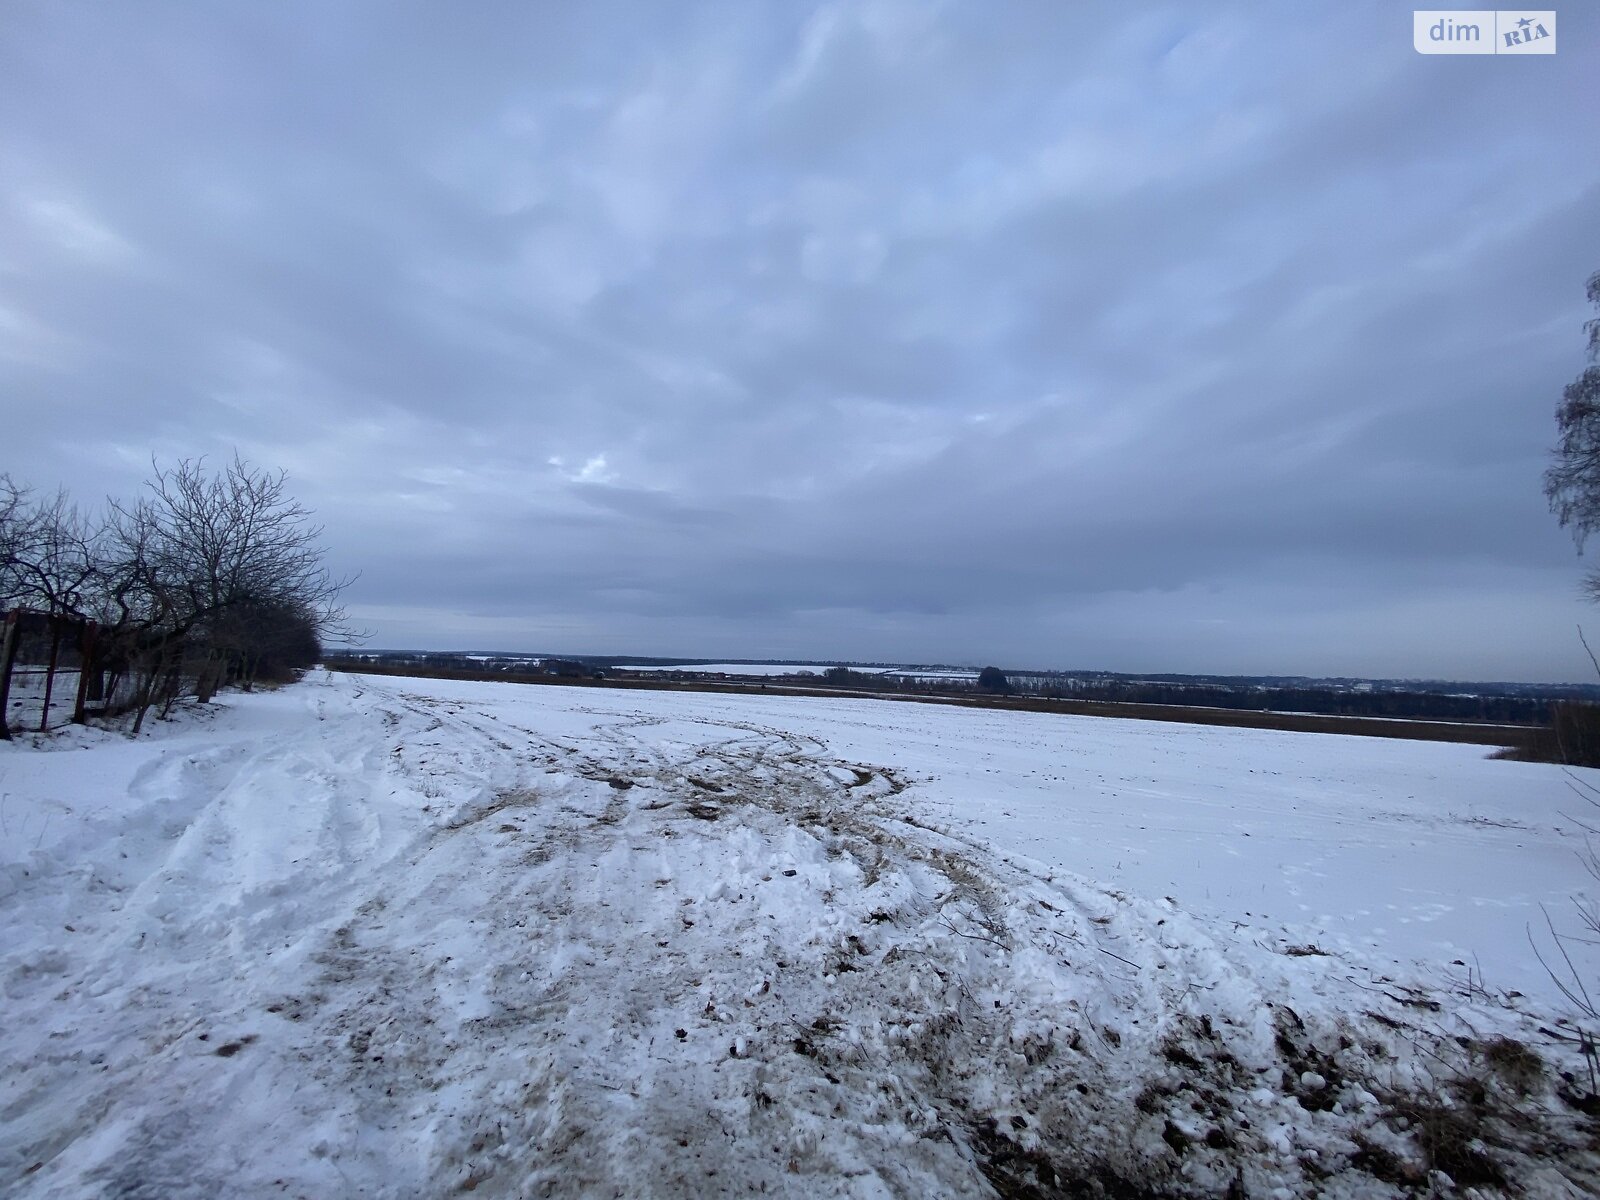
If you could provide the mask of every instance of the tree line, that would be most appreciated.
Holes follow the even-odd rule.
[[[323,639],[342,633],[344,615],[337,598],[347,582],[328,573],[312,513],[288,494],[286,474],[258,469],[237,457],[216,470],[197,458],[166,469],[153,463],[153,475],[133,500],[108,499],[96,512],[78,507],[63,490],[44,496],[0,473],[0,609],[40,614],[56,631],[67,625],[82,629],[81,668],[88,677],[90,698],[124,711],[134,711],[136,732],[153,704],[169,706],[186,691],[207,702],[221,685],[281,677],[319,661]]]
[[[1516,696],[1453,694],[1399,691],[1344,691],[1327,688],[1276,688],[1179,685],[1154,682],[1107,682],[1086,686],[1016,684],[1014,690],[1053,698],[1136,704],[1169,705],[1293,713],[1507,724],[1538,724],[1549,720],[1552,705],[1548,700]]]

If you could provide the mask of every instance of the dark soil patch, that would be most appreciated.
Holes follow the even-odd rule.
[[[1197,1071],[1203,1069],[1203,1064],[1195,1055],[1179,1042],[1173,1040],[1166,1043],[1162,1049],[1164,1057],[1173,1064]]]
[[[985,1118],[969,1130],[978,1168],[1002,1200],[1171,1200],[1186,1193],[1130,1180],[1105,1162],[1065,1163],[1013,1141],[993,1118]]]
[[[1386,1148],[1364,1139],[1357,1139],[1358,1150],[1350,1159],[1351,1166],[1381,1181],[1401,1188],[1412,1188],[1420,1185],[1426,1181],[1426,1174],[1417,1164],[1408,1162]]]
[[[228,1042],[218,1047],[214,1052],[215,1056],[227,1058],[235,1055],[244,1048],[257,1040],[257,1035],[248,1035],[238,1040]]]

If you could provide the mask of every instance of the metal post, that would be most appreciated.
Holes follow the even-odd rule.
[[[94,664],[95,648],[99,626],[95,621],[87,621],[81,626],[78,646],[79,652],[79,679],[72,720],[76,724],[84,724],[86,720],[85,708],[91,669]]]
[[[12,671],[17,649],[20,610],[15,609],[5,614],[3,636],[0,640],[0,739],[11,740],[12,736],[6,719]]]
[[[58,660],[61,637],[61,618],[53,613],[48,618],[51,631],[50,653],[46,675],[46,682],[39,729],[40,734],[48,731],[49,710]]]

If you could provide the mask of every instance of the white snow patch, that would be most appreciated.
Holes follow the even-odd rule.
[[[1479,1071],[1496,1099],[1522,1093],[1556,1107],[1548,1070],[1513,1086],[1486,1069],[1489,1039],[1507,1035],[1560,1059],[1536,1032],[1555,1012],[1548,982],[1528,963],[1521,921],[1586,883],[1570,851],[1568,777],[1551,768],[1486,761],[1469,747],[839,700],[645,693],[321,675],[275,694],[235,696],[137,742],[76,730],[45,746],[0,745],[0,989],[0,1187],[16,1197],[352,1195],[992,1195],[994,1187],[1125,1179],[1164,1195],[1220,1195],[1237,1179],[1250,1195],[1403,1195],[1400,1171],[1478,1170],[1480,1149],[1430,1164],[1395,1106],[1412,1092],[1470,1108],[1439,1064]],[[1594,1164],[1569,1144],[1530,1141],[1498,1152],[1530,1195],[1557,1195],[1570,1177],[1592,1188]]]

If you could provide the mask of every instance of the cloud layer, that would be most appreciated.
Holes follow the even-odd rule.
[[[151,459],[233,452],[290,471],[297,493],[319,511],[337,567],[362,572],[348,599],[378,644],[634,653],[892,658],[1107,668],[1580,679],[1578,560],[1539,494],[1560,387],[1582,367],[1583,279],[1600,266],[1600,125],[1593,93],[1600,14],[1563,9],[1554,58],[1422,57],[1411,50],[1410,13],[1384,5],[931,5],[850,3],[9,6],[0,52],[0,469],[87,498],[134,489]]]

